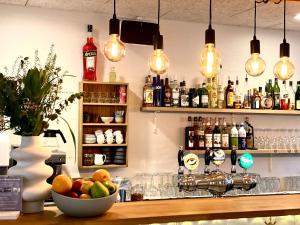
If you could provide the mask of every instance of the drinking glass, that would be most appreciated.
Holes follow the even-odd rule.
[[[87,102],[85,103],[91,102],[91,93],[89,92],[84,92],[83,97],[83,102]]]
[[[99,95],[100,95],[99,98],[99,102],[101,103],[105,103],[107,94],[106,92],[100,92]]]

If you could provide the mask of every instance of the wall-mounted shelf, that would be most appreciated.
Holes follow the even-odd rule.
[[[114,147],[127,146],[127,144],[82,144],[82,147]]]
[[[278,115],[291,115],[289,116],[296,115],[300,115],[300,111],[294,110],[264,110],[244,109],[222,109],[202,108],[194,108],[174,107],[141,107],[141,111],[144,112],[150,112],[171,113],[201,113],[222,114],[249,114]]]
[[[256,150],[237,150],[237,154],[249,153],[254,154],[300,154],[300,148],[299,150],[295,150],[275,149],[260,149]],[[203,155],[205,154],[205,150],[185,150],[186,153],[193,153],[199,155]],[[230,154],[231,152],[231,150],[225,150],[223,151],[227,154]]]
[[[81,125],[86,126],[109,126],[107,127],[116,126],[126,126],[129,124],[125,123],[107,123],[109,124],[101,123],[84,123]]]
[[[85,166],[81,166],[81,168],[86,169],[93,169],[108,168],[125,168],[129,166],[127,165],[123,165],[112,164],[108,165],[101,165]]]
[[[93,103],[87,102],[89,103],[83,103],[84,106],[127,106],[127,104],[113,103]]]

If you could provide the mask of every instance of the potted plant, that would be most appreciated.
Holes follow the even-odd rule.
[[[14,130],[15,134],[22,136],[20,148],[11,151],[11,157],[17,161],[17,165],[9,169],[8,175],[17,175],[23,177],[23,212],[28,213],[43,211],[43,201],[49,197],[51,187],[45,180],[52,175],[52,168],[43,162],[51,156],[51,151],[43,148],[41,135],[48,127],[50,121],[56,120],[67,107],[77,99],[81,98],[81,93],[72,94],[66,99],[61,99],[60,94],[64,77],[68,76],[66,72],[62,73],[60,68],[56,66],[56,54],[53,53],[53,47],[52,45],[44,66],[40,66],[40,61],[36,50],[35,61],[33,68],[29,68],[29,61],[28,57],[23,58],[19,57],[16,61],[14,68],[15,73],[11,76],[0,73],[0,104],[1,130]]]

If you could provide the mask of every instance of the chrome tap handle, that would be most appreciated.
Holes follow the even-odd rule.
[[[236,173],[236,166],[237,158],[237,154],[236,150],[232,150],[231,153],[231,162],[232,166],[231,169],[231,173]]]
[[[178,167],[179,165],[178,171],[178,175],[184,174],[184,161],[183,159],[184,155],[183,146],[180,146],[180,148],[178,152]]]
[[[209,174],[209,167],[211,159],[211,150],[206,150],[205,153],[204,159],[205,163],[205,167],[204,172],[205,174]]]

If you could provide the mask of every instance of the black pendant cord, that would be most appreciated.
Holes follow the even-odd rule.
[[[158,0],[158,16],[157,14],[158,18],[158,35],[160,32],[160,0]]]
[[[113,18],[116,18],[116,0],[114,0],[114,4],[113,5],[114,9]]]
[[[212,0],[210,0],[210,10],[209,14],[210,12],[209,19],[209,28],[211,28],[212,16]]]
[[[255,8],[254,13],[254,35],[253,39],[256,39],[256,25],[257,11],[257,4],[256,0],[254,0],[254,10]]]
[[[284,37],[283,42],[286,42],[286,0],[284,0]]]

